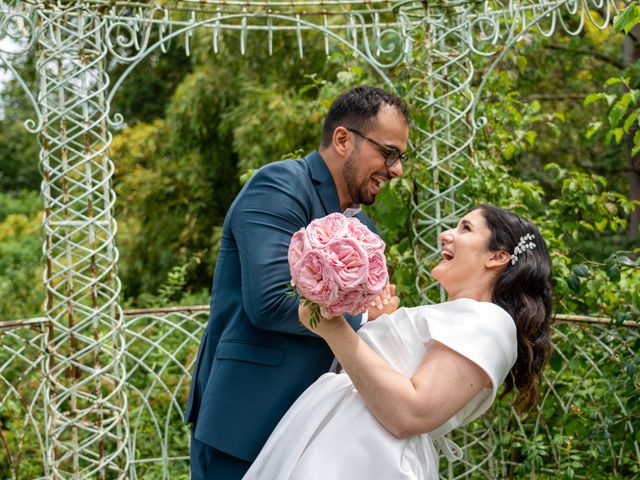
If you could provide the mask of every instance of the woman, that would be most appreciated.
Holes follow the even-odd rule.
[[[449,459],[460,458],[460,450],[442,435],[473,420],[490,408],[501,383],[505,381],[505,393],[515,390],[515,404],[522,411],[530,410],[537,403],[541,373],[550,353],[549,325],[551,310],[551,263],[544,241],[536,227],[520,216],[490,205],[481,205],[465,215],[456,227],[441,234],[442,260],[430,273],[448,292],[448,301],[440,304],[394,310],[396,301],[383,305],[384,315],[354,332],[342,316],[322,320],[314,331],[328,343],[344,370],[340,374],[329,373],[322,376],[302,394],[278,425],[244,479],[336,479],[438,479],[438,447]],[[309,326],[310,309],[300,306],[300,322]]]

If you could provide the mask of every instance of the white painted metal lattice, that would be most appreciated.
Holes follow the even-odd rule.
[[[474,115],[487,75],[477,89],[472,86],[475,55],[494,58],[488,73],[514,42],[530,31],[550,37],[558,28],[577,35],[588,21],[605,29],[617,7],[611,0],[467,1],[257,1],[170,0],[153,2],[135,2],[112,0],[0,0],[0,65],[12,72],[34,109],[24,126],[40,137],[45,217],[43,221],[46,303],[40,334],[24,327],[2,334],[3,341],[19,342],[33,336],[29,348],[2,345],[2,352],[12,352],[7,364],[26,361],[25,379],[39,368],[44,375],[26,404],[20,392],[13,390],[5,397],[20,401],[30,420],[24,426],[42,447],[43,476],[54,478],[121,478],[138,476],[145,465],[160,465],[158,475],[168,479],[173,473],[169,458],[183,459],[186,453],[177,446],[185,437],[167,428],[179,416],[180,396],[189,372],[182,356],[192,346],[203,317],[192,323],[190,315],[175,313],[180,328],[167,334],[165,316],[145,317],[153,328],[123,317],[119,303],[120,283],[117,274],[116,223],[112,213],[116,197],[111,185],[115,167],[108,154],[113,132],[126,119],[110,109],[111,100],[126,77],[149,53],[169,49],[171,40],[182,36],[187,54],[196,28],[210,33],[212,52],[221,48],[220,35],[237,35],[240,55],[244,54],[248,35],[262,35],[270,52],[275,34],[295,32],[293,49],[302,57],[308,32],[320,32],[327,52],[341,44],[372,67],[389,89],[395,86],[390,70],[402,69],[412,81],[406,95],[415,121],[411,141],[412,155],[427,168],[415,180],[417,188],[412,201],[412,225],[418,289],[425,301],[432,295],[426,267],[435,254],[436,236],[468,209],[469,201],[457,194],[464,181],[462,166],[474,160],[472,147],[476,131],[487,121]],[[159,451],[137,456],[137,440],[143,432],[141,411],[153,416],[149,428],[161,438]],[[11,65],[29,54],[36,58],[37,86],[28,85]],[[184,334],[184,353],[162,350],[163,335]],[[157,390],[167,397],[167,409],[159,418],[150,406],[150,392]],[[110,61],[129,65],[120,78],[110,78],[106,68]],[[138,386],[136,377],[144,371],[157,380],[150,385]],[[137,358],[128,348],[148,342],[147,353]],[[161,371],[150,369],[149,358],[163,358]],[[168,382],[164,376],[175,367],[179,380]],[[32,402],[42,402],[44,409],[38,414]]]

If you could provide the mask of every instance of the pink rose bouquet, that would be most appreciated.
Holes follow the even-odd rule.
[[[334,213],[319,219],[313,220],[306,228],[302,228],[293,235],[288,252],[288,258],[292,280],[292,285],[303,299],[313,304],[311,325],[314,329],[322,317],[329,318],[347,312],[351,314],[359,313],[377,296],[381,294],[389,279],[384,255],[385,243],[354,217],[346,217],[340,213]]]

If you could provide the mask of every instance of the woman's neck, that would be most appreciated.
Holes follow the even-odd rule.
[[[448,292],[448,301],[464,298],[468,298],[481,302],[492,302],[492,294],[493,292],[485,288],[466,288],[452,292]]]

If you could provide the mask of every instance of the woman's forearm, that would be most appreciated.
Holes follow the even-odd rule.
[[[334,353],[337,359],[348,374],[359,393],[372,413],[384,427],[397,437],[405,437],[415,434],[416,420],[414,413],[418,404],[421,400],[411,379],[407,378],[391,366],[374,351],[353,331],[343,319],[339,320],[332,320],[333,325],[319,326],[318,332],[326,341]]]

